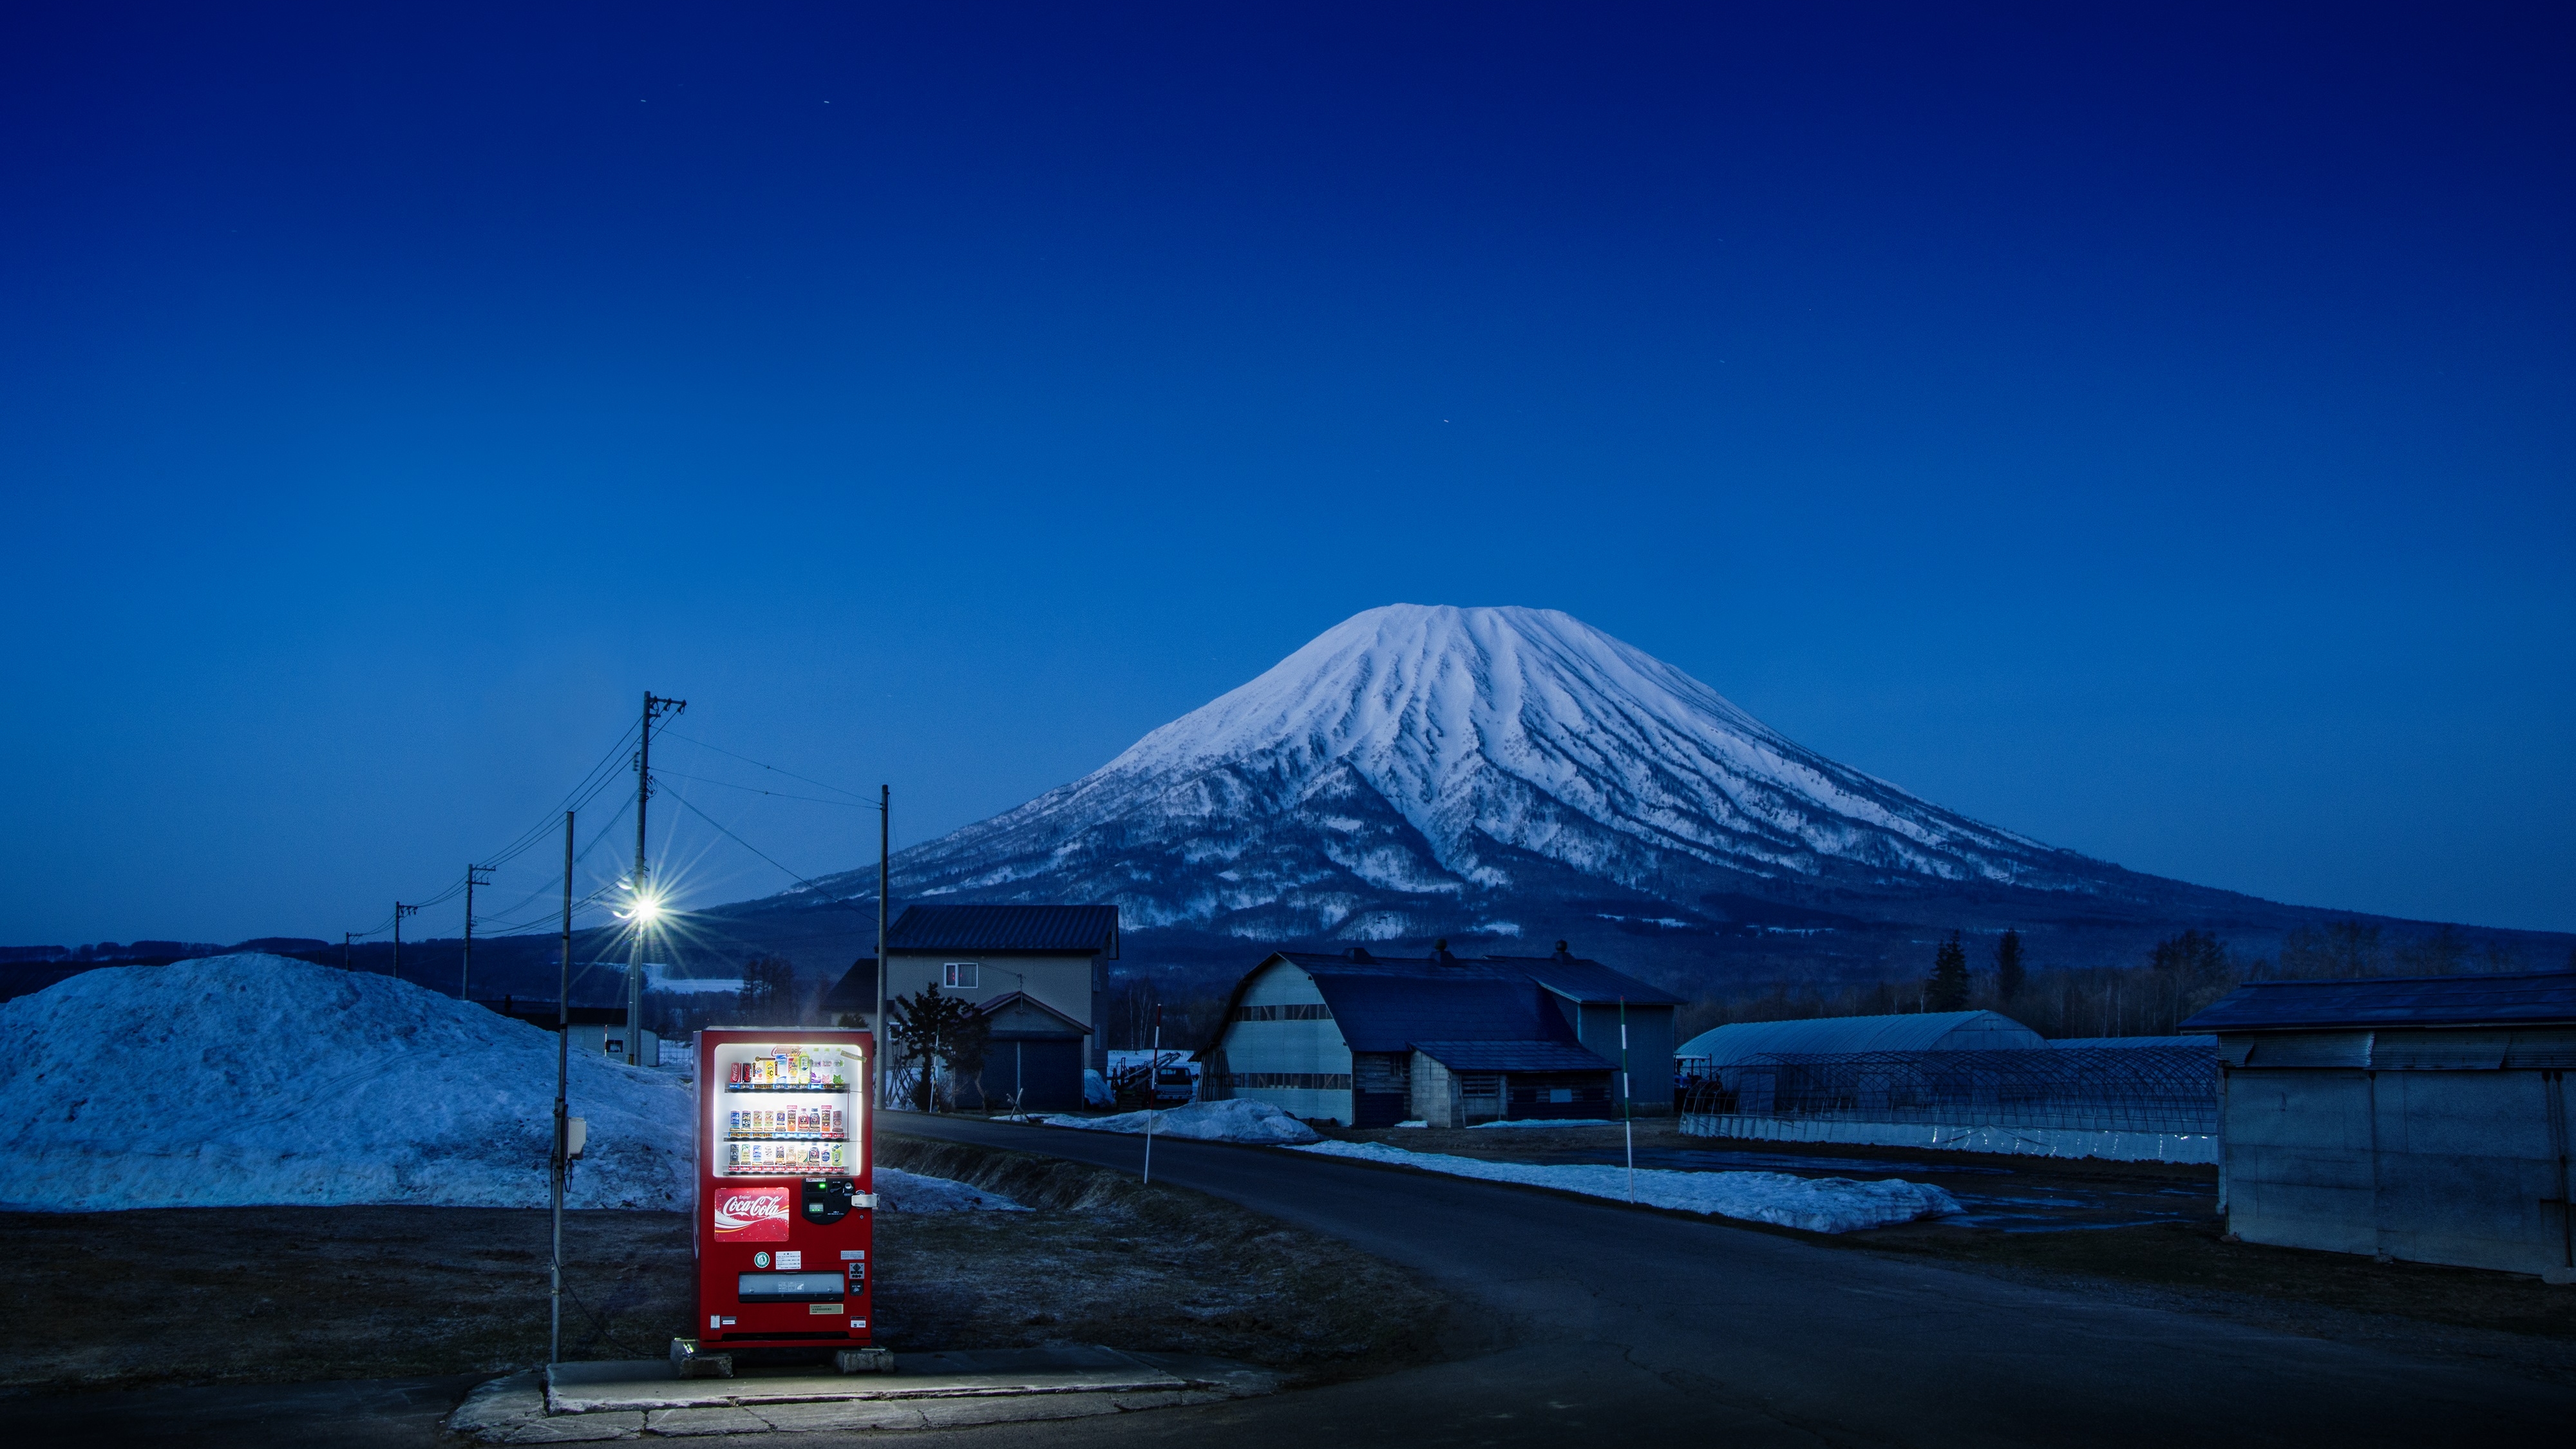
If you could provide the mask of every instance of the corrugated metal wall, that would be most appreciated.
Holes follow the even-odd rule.
[[[2576,1032],[2391,1031],[2230,1034],[2225,1041],[2223,1193],[2230,1229],[2248,1241],[2446,1264],[2537,1273],[2576,1270],[2576,1239],[2569,1220],[2569,1069],[2576,1066]]]

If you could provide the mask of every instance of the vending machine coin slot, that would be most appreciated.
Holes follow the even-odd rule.
[[[852,1184],[849,1179],[820,1178],[804,1180],[802,1186],[802,1219],[808,1223],[823,1224],[838,1222],[852,1210]]]

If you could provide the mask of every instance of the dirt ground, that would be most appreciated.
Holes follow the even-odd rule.
[[[499,1372],[543,1361],[546,1343],[548,1215],[542,1211],[389,1207],[140,1210],[90,1214],[0,1214],[0,1297],[14,1328],[0,1356],[0,1395],[182,1383],[270,1382]],[[1218,1200],[1056,1160],[887,1139],[887,1164],[967,1180],[1038,1208],[1029,1213],[881,1214],[877,1226],[880,1340],[899,1350],[1072,1342],[1221,1355],[1317,1381],[1376,1372],[1433,1356],[1447,1304],[1401,1271],[1330,1239],[1288,1228]],[[690,1219],[666,1212],[567,1212],[566,1358],[660,1357],[694,1317]]]
[[[1782,1171],[1804,1176],[1897,1177],[1942,1186],[1968,1209],[1962,1217],[1834,1236],[1770,1229],[1841,1248],[1927,1259],[2046,1287],[2079,1289],[2116,1301],[2212,1316],[2283,1331],[2479,1363],[2576,1384],[2576,1289],[2546,1286],[2530,1276],[2406,1263],[2225,1241],[2214,1167],[1913,1151],[1909,1149],[1721,1140],[1682,1136],[1671,1118],[1636,1123],[1638,1166]],[[1390,1129],[1340,1135],[1418,1150],[1524,1163],[1624,1161],[1623,1131],[1611,1128]]]

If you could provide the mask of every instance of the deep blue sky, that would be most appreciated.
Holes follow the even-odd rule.
[[[893,783],[898,843],[926,838],[1076,776],[1356,610],[1389,601],[1557,606],[1682,666],[1801,741],[1947,805],[2133,867],[2309,904],[2574,930],[2576,119],[2568,12],[2051,6],[1460,7],[704,6],[602,6],[12,7],[0,36],[0,470],[9,503],[0,943],[365,930],[537,820],[615,739],[644,688],[689,697],[688,736],[858,789]],[[871,856],[872,816],[674,781],[758,848],[808,874]],[[698,902],[769,892],[787,878],[673,806],[658,814]],[[739,782],[757,772],[675,742],[674,769]],[[543,848],[505,872],[509,903],[544,878]],[[453,905],[407,929],[453,933]]]

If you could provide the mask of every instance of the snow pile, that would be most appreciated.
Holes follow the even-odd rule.
[[[1048,1125],[1086,1130],[1138,1134],[1145,1133],[1150,1115],[1154,1135],[1199,1140],[1282,1145],[1317,1143],[1318,1135],[1298,1120],[1269,1103],[1240,1099],[1192,1103],[1181,1107],[1148,1113],[1142,1111],[1101,1118],[1052,1117]]]
[[[921,1213],[984,1211],[1029,1211],[1026,1207],[1010,1199],[949,1179],[914,1174],[882,1166],[875,1168],[872,1181],[882,1211]]]
[[[1839,1233],[1961,1213],[1958,1201],[1941,1188],[1895,1179],[1866,1182],[1840,1178],[1804,1178],[1773,1172],[1698,1172],[1640,1168],[1635,1174],[1635,1201],[1642,1204],[1786,1226],[1821,1233]],[[1534,1185],[1620,1201],[1629,1200],[1628,1172],[1617,1165],[1537,1165],[1486,1161],[1443,1154],[1414,1152],[1377,1144],[1330,1142],[1298,1148],[1307,1152],[1365,1160],[1478,1179]]]
[[[0,1006],[0,1095],[13,1109],[0,1131],[0,1205],[35,1211],[89,1211],[132,1207],[362,1204],[536,1207],[546,1205],[556,1054],[554,1034],[402,982],[249,952],[156,966],[97,969]],[[692,1194],[691,1092],[671,1075],[577,1052],[570,1059],[570,1112],[587,1120],[587,1150],[569,1178],[569,1206],[686,1210]]]

